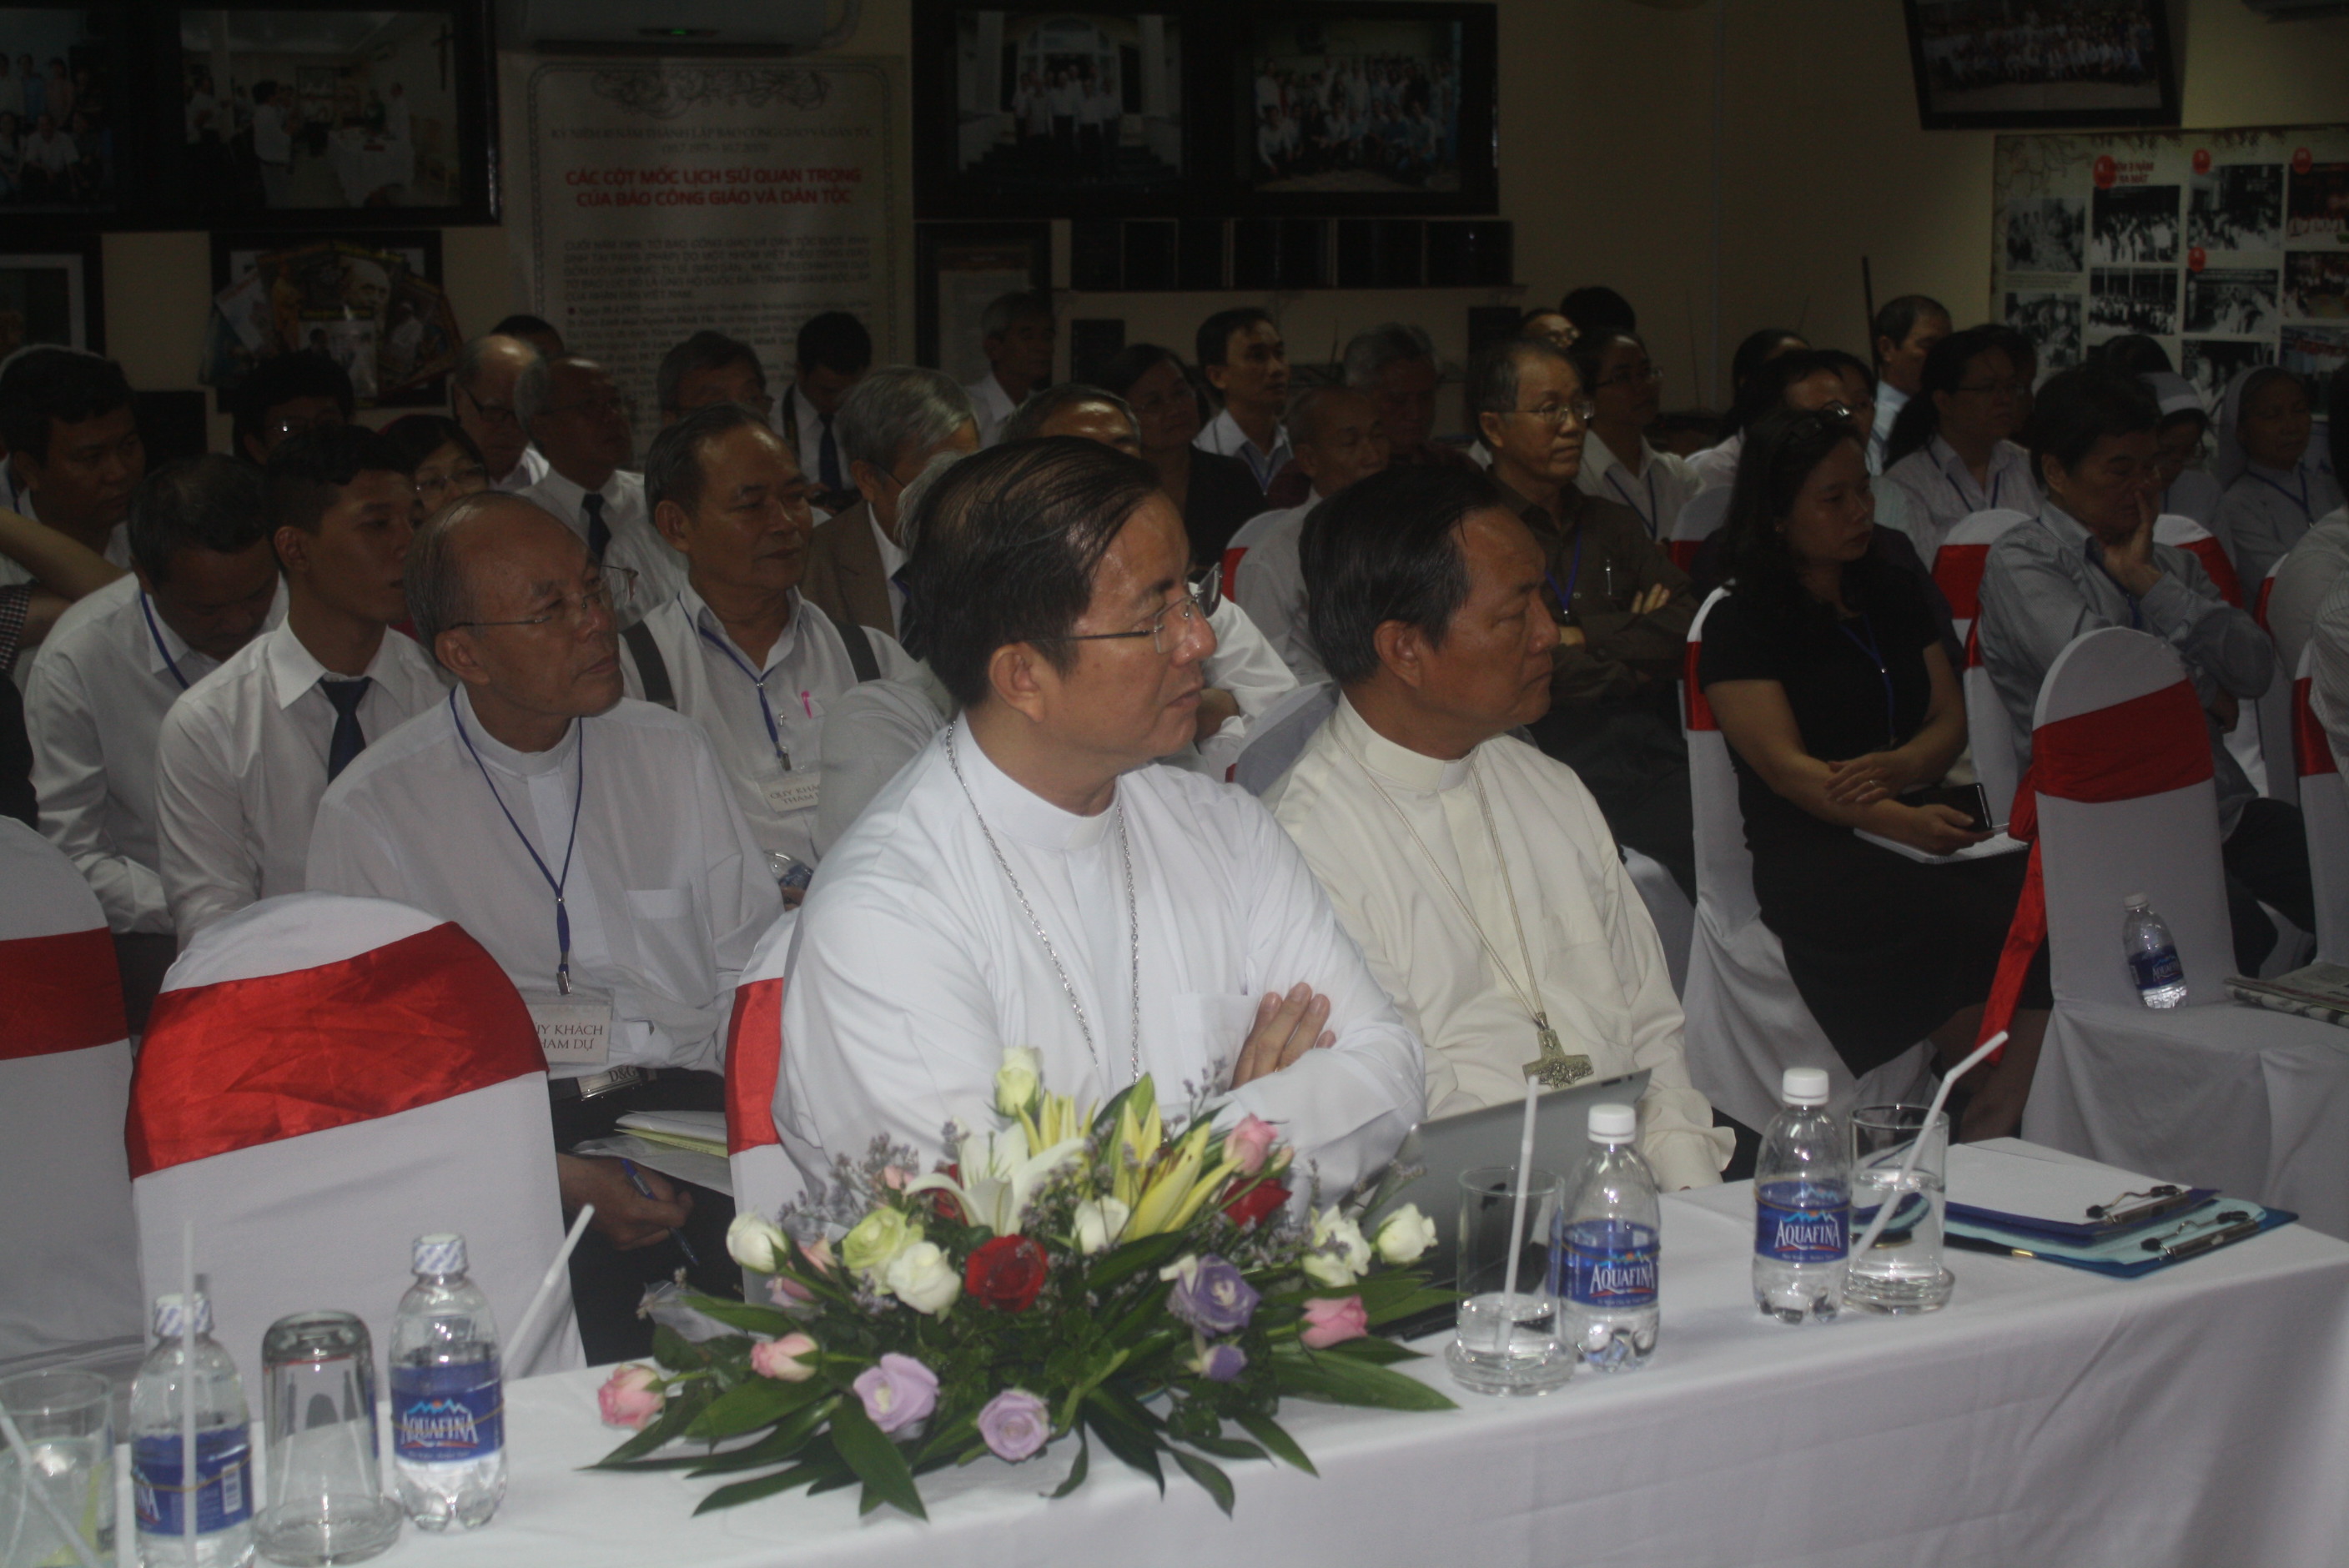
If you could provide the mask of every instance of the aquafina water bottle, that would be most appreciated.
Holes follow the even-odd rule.
[[[1632,1106],[1610,1103],[1592,1106],[1587,1120],[1591,1149],[1577,1176],[1576,1191],[1561,1212],[1552,1250],[1553,1268],[1564,1277],[1553,1280],[1553,1294],[1563,1298],[1567,1329],[1584,1360],[1602,1371],[1630,1370],[1644,1365],[1656,1345],[1660,1314],[1658,1305],[1660,1211],[1655,1179],[1634,1145],[1638,1121]]]
[[[2136,986],[2146,1007],[2166,1010],[2177,1006],[2188,995],[2181,962],[2172,935],[2163,918],[2150,908],[2147,895],[2140,892],[2127,894],[2123,935],[2124,956]]]
[[[413,1266],[417,1280],[398,1304],[388,1352],[396,1482],[398,1500],[422,1529],[475,1528],[489,1522],[503,1497],[508,1464],[502,1439],[502,1388],[498,1335],[488,1297],[467,1276],[464,1238],[445,1233],[422,1236],[414,1242]]]
[[[1840,1311],[1850,1242],[1850,1196],[1848,1136],[1841,1119],[1828,1110],[1829,1076],[1822,1068],[1790,1068],[1781,1078],[1784,1107],[1764,1133],[1755,1174],[1755,1235],[1752,1274],[1754,1299],[1763,1314],[1790,1325],[1833,1319]]]
[[[212,1337],[212,1317],[209,1299],[199,1292],[191,1307],[180,1294],[163,1295],[155,1302],[153,1323],[157,1342],[133,1378],[129,1413],[138,1560],[142,1568],[243,1568],[255,1560],[252,1536],[253,1488],[251,1428],[240,1378],[229,1354]],[[194,1405],[195,1476],[191,1485],[184,1479],[185,1401]],[[196,1513],[191,1553],[184,1512],[192,1498]]]

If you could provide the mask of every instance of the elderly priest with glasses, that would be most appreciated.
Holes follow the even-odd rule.
[[[826,1177],[835,1158],[864,1159],[876,1135],[915,1149],[924,1167],[944,1152],[943,1128],[993,1128],[992,1082],[1006,1047],[1035,1047],[1051,1088],[1098,1103],[1147,1072],[1168,1101],[1210,1095],[1226,1121],[1251,1113],[1279,1127],[1328,1201],[1385,1163],[1423,1109],[1423,1049],[1374,979],[1293,844],[1252,797],[1154,762],[1189,738],[1213,634],[1186,583],[1189,539],[1149,465],[1090,441],[1061,437],[996,448],[954,466],[922,502],[914,588],[935,671],[964,710],[905,769],[825,858],[804,906],[784,994],[777,1125],[803,1173]]]
[[[646,1353],[652,1329],[634,1313],[645,1284],[688,1266],[698,1288],[731,1294],[722,1234],[732,1208],[719,1193],[673,1189],[657,1174],[567,1151],[612,1132],[619,1115],[638,1110],[723,1109],[720,1057],[736,981],[757,937],[781,914],[780,894],[705,734],[691,719],[624,696],[615,622],[627,594],[628,573],[593,562],[577,533],[523,497],[490,492],[455,501],[425,525],[409,555],[407,586],[418,634],[457,682],[450,696],[369,747],[326,794],[310,842],[309,887],[392,899],[456,922],[488,949],[530,1003],[547,1047],[559,1172],[566,1209],[592,1201],[598,1213],[571,1265],[583,1338],[595,1363]]]

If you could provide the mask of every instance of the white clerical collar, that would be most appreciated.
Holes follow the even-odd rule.
[[[738,643],[734,643],[717,616],[688,582],[679,589],[680,603],[696,632],[716,638],[743,664],[751,662]],[[806,603],[795,587],[791,593],[792,616],[768,651],[761,672],[762,676],[782,664],[796,648],[797,634],[806,614]]]
[[[556,744],[540,752],[522,752],[496,739],[481,721],[471,701],[470,689],[460,684],[451,695],[452,708],[474,753],[485,764],[514,778],[530,778],[568,766],[578,745],[583,721],[574,719]]]
[[[951,728],[955,752],[974,801],[988,828],[1034,849],[1061,852],[1090,849],[1102,841],[1115,813],[1109,809],[1090,817],[1066,811],[1042,798],[999,769],[976,739],[966,714],[957,716]]]
[[[281,710],[289,707],[323,679],[340,680],[353,678],[327,670],[300,641],[288,619],[266,633],[263,655],[274,699]],[[386,627],[364,674],[367,678],[379,680],[388,661],[394,656],[390,639],[400,634]]]
[[[1379,778],[1417,793],[1434,793],[1452,789],[1468,780],[1475,753],[1450,761],[1428,756],[1396,744],[1375,731],[1343,696],[1331,721],[1335,741]]]

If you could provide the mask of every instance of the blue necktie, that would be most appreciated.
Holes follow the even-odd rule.
[[[330,782],[365,748],[367,741],[358,721],[357,707],[371,684],[370,676],[353,679],[321,678],[320,687],[336,713],[327,757],[327,778]]]
[[[588,492],[583,496],[582,505],[587,523],[586,539],[588,552],[592,559],[599,563],[603,561],[610,542],[611,530],[603,518],[604,498],[597,492]]]
[[[826,413],[819,415],[822,427],[819,452],[819,481],[824,490],[836,492],[845,488],[841,471],[838,450],[833,433],[833,415]]]

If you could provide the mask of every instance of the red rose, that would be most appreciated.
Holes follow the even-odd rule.
[[[1289,1200],[1290,1192],[1283,1187],[1270,1182],[1260,1182],[1224,1206],[1224,1212],[1243,1229],[1249,1228],[1277,1212]]]
[[[1049,1259],[1040,1243],[1023,1236],[1000,1236],[985,1243],[972,1253],[966,1266],[966,1289],[976,1300],[1006,1312],[1023,1312],[1035,1302],[1049,1275]]]

